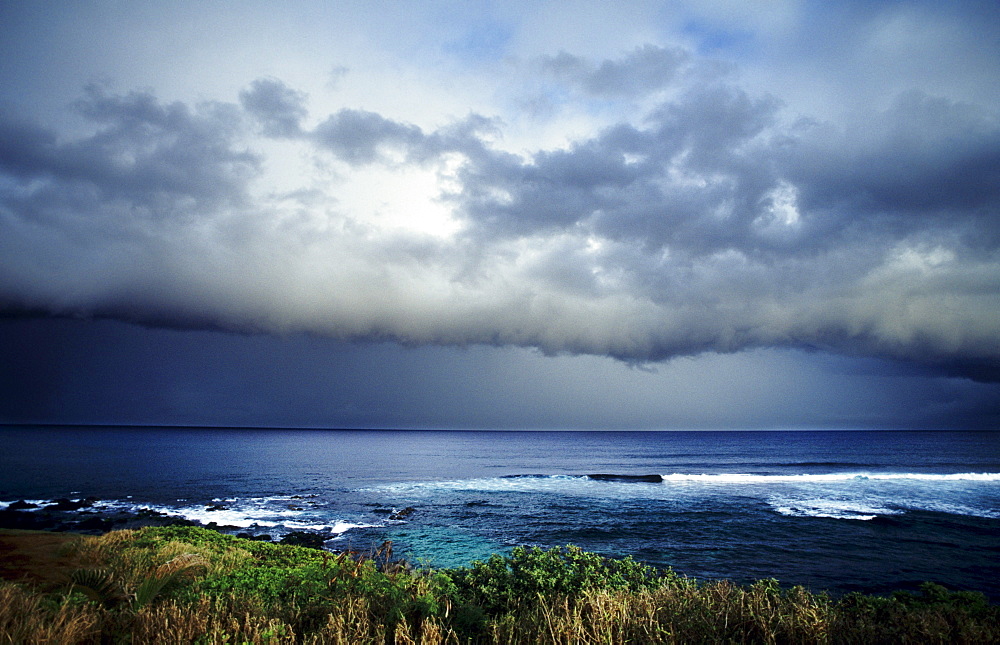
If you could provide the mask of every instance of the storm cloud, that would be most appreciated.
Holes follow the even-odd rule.
[[[12,110],[0,114],[0,304],[6,312],[121,320],[147,325],[274,333],[308,332],[340,339],[389,340],[406,345],[513,345],[556,354],[591,354],[640,364],[708,352],[728,353],[760,348],[794,348],[898,360],[980,380],[1000,380],[1000,117],[995,108],[912,89],[837,121],[793,113],[779,97],[750,89],[724,70],[700,74],[694,50],[645,44],[607,59],[563,51],[511,63],[511,85],[541,70],[555,110],[579,99],[600,124],[559,144],[526,149],[504,142],[513,125],[499,115],[475,112],[440,115],[421,124],[354,103],[318,110],[306,91],[277,76],[250,78],[234,96],[200,102],[160,99],[155,90],[114,91],[96,83],[83,88],[74,106],[76,125],[49,123]],[[538,90],[525,79],[525,95]]]

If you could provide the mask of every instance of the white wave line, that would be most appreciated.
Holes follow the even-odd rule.
[[[909,473],[850,472],[846,473],[798,474],[710,473],[674,473],[662,475],[662,484],[770,484],[781,483],[794,484],[878,481],[919,482],[962,482],[993,483],[1000,482],[1000,473]],[[520,490],[550,487],[555,484],[566,485],[580,485],[592,489],[607,487],[623,487],[641,489],[658,484],[644,481],[614,480],[601,481],[582,476],[551,475],[536,477],[507,477],[444,481],[397,483],[375,487],[374,490],[402,491],[407,490]]]
[[[737,473],[715,474],[693,474],[675,473],[662,476],[665,483],[670,482],[742,483],[780,483],[862,481],[866,480],[883,481],[901,481],[905,480],[924,481],[957,481],[1000,482],[1000,473],[951,473],[945,474],[923,473],[888,473],[855,472],[849,473],[767,475]]]

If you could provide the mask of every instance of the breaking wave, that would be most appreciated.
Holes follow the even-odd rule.
[[[778,473],[681,473],[659,474],[607,474],[603,473],[580,475],[552,474],[522,474],[480,479],[393,484],[389,486],[424,485],[450,487],[483,485],[488,488],[492,485],[504,487],[516,486],[518,481],[551,482],[583,481],[617,483],[654,483],[658,484],[685,483],[724,484],[821,483],[863,481],[970,482],[1000,482],[1000,473],[905,473],[856,471],[858,472],[784,474]]]
[[[797,474],[672,474],[663,476],[663,482],[745,483],[780,483],[861,481],[865,480],[876,481],[907,481],[940,482],[968,481],[983,482],[1000,482],[1000,473],[953,473],[949,474],[927,473],[886,473],[853,472],[849,473]]]
[[[510,493],[631,500],[689,501],[699,499],[759,501],[775,512],[785,516],[867,520],[919,510],[1000,519],[1000,514],[990,500],[995,498],[1000,480],[1000,473],[843,472],[839,473],[796,473],[792,474],[718,473],[626,474],[603,473],[582,475],[545,474],[527,474],[475,479],[405,482],[378,487],[381,491],[417,500],[433,498],[440,493]]]

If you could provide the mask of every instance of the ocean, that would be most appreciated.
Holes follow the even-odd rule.
[[[19,499],[42,507],[57,498],[99,498],[84,513],[157,511],[238,532],[279,537],[298,530],[322,535],[327,549],[364,551],[391,539],[395,552],[415,563],[439,567],[460,566],[519,545],[550,547],[571,544],[609,556],[627,556],[703,580],[726,578],[741,583],[767,578],[837,595],[852,591],[875,593],[914,588],[927,579],[955,589],[977,590],[1000,601],[1000,434],[987,432],[508,432],[78,427],[8,427],[0,428],[0,511]]]

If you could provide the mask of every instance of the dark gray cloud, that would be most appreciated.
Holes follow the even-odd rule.
[[[295,137],[301,133],[300,121],[308,114],[304,104],[307,97],[304,93],[293,90],[277,79],[268,78],[255,80],[248,88],[240,93],[240,102],[245,111],[257,119],[261,126],[264,135],[270,137]]]
[[[1000,201],[1000,128],[996,115],[980,107],[956,102],[914,91],[902,94],[888,110],[866,115],[848,128],[840,130],[818,124],[804,125],[788,143],[780,158],[784,174],[800,188],[800,200],[806,210],[821,214],[842,229],[887,229],[885,233],[899,236],[924,230],[934,233],[950,230],[967,236],[966,243],[996,246],[999,228],[996,216]]]
[[[907,92],[886,112],[862,115],[849,130],[812,122],[776,128],[780,104],[771,98],[753,99],[737,88],[723,85],[696,89],[650,114],[645,129],[621,124],[566,150],[536,153],[527,164],[509,157],[465,170],[466,205],[473,219],[501,232],[506,228],[518,235],[537,228],[587,222],[597,232],[616,239],[631,237],[685,251],[713,252],[731,247],[746,252],[808,253],[868,237],[868,242],[900,241],[910,235],[968,235],[968,244],[995,246],[998,227],[995,214],[1000,203],[1000,130],[995,117],[983,109]],[[783,232],[773,213],[795,193],[796,221]]]
[[[242,199],[245,183],[257,170],[259,157],[232,145],[241,125],[241,114],[231,105],[208,103],[193,110],[180,102],[163,105],[149,92],[133,92],[123,96],[109,94],[99,86],[90,85],[76,105],[77,112],[97,126],[94,134],[69,141],[61,141],[57,133],[38,126],[6,118],[0,134],[0,167],[20,184],[23,208],[43,207],[48,200],[61,203],[94,200],[87,210],[103,208],[122,200],[153,215],[170,215],[187,199],[209,208]]]
[[[690,59],[689,52],[680,48],[664,48],[645,44],[617,60],[606,60],[596,63],[586,58],[576,56],[564,51],[554,56],[542,57],[539,61],[541,69],[545,72],[585,93],[600,97],[640,97],[669,87]]]
[[[3,176],[0,197],[0,221],[4,259],[0,271],[0,299],[8,308],[46,311],[61,314],[109,315],[132,319],[184,320],[192,308],[170,267],[185,261],[193,249],[186,242],[195,230],[212,237],[230,214],[248,208],[247,184],[259,171],[260,157],[239,144],[243,116],[235,106],[209,103],[192,108],[179,102],[163,104],[147,91],[116,95],[91,85],[74,107],[93,125],[91,133],[69,140],[40,126],[26,126],[11,119],[0,131]],[[208,318],[218,321],[226,317],[218,313]]]
[[[351,164],[369,164],[387,159],[392,152],[406,154],[412,148],[420,145],[424,139],[424,133],[417,126],[400,123],[369,111],[349,109],[342,109],[319,124],[312,135],[319,145],[328,149],[341,159]]]
[[[480,160],[491,154],[482,138],[499,132],[496,119],[473,114],[428,133],[416,125],[401,122],[364,110],[342,109],[321,122],[308,136],[319,148],[332,153],[339,159],[353,166],[376,164],[396,164],[404,162],[423,163],[436,160],[446,153],[459,152],[468,157]]]
[[[750,240],[750,227],[767,207],[768,194],[779,187],[778,169],[774,167],[775,144],[765,136],[779,107],[773,99],[752,99],[736,87],[722,86],[696,88],[679,99],[660,106],[648,118],[644,128],[621,124],[565,150],[537,152],[526,164],[508,155],[465,170],[463,186],[467,192],[467,209],[474,221],[485,223],[491,232],[523,234],[537,228],[585,224],[595,232],[613,239],[631,239],[657,246],[674,245],[682,252],[703,252],[753,244],[772,245],[773,239]]]

